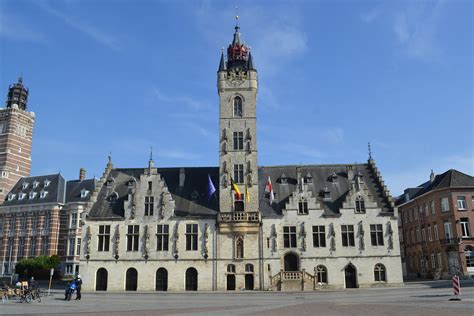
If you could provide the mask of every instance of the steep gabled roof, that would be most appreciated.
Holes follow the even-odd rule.
[[[415,188],[409,188],[404,191],[409,194],[409,200],[414,199],[428,192],[436,190],[448,188],[467,187],[474,187],[474,177],[471,176],[454,169],[450,169],[442,174],[434,176],[433,182],[429,181],[421,184]],[[405,196],[400,196],[396,204],[401,204],[407,202],[404,197]]]
[[[170,192],[175,203],[175,208],[174,215],[182,217],[215,217],[218,212],[218,206],[219,194],[218,189],[219,171],[219,167],[192,167],[194,168],[157,168],[158,172],[164,180],[169,192]],[[124,205],[128,198],[128,182],[132,177],[138,180],[145,170],[144,168],[117,168],[111,170],[109,177],[113,177],[114,181],[114,191],[118,194],[118,198],[114,201],[109,201],[106,196],[107,192],[107,188],[105,183],[100,190],[96,201],[89,212],[89,218],[122,218],[124,215]],[[207,196],[208,182],[208,174],[209,174],[217,190],[216,194],[209,200]],[[181,187],[179,181],[181,169],[184,169],[184,182]]]
[[[259,207],[263,217],[267,217],[280,216],[288,201],[293,192],[297,189],[297,167],[301,168],[301,173],[303,177],[309,172],[312,177],[312,183],[307,186],[322,207],[325,215],[335,215],[339,214],[343,203],[349,191],[350,183],[353,179],[348,179],[346,168],[349,165],[335,164],[333,165],[295,165],[264,167],[259,167],[259,185],[260,205]],[[379,207],[385,212],[393,211],[391,205],[389,204],[381,186],[368,164],[352,164],[353,170],[361,173],[370,193]],[[270,176],[275,194],[275,201],[271,206],[269,203],[268,194],[266,194],[264,188],[269,176]],[[330,191],[330,199],[324,199],[320,193],[326,188]],[[338,178],[337,182],[331,182],[329,178],[332,174],[336,174]],[[287,179],[287,184],[281,184],[281,176],[284,174]]]

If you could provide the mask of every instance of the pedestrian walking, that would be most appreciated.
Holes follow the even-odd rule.
[[[81,275],[77,275],[77,277],[75,281],[76,285],[76,300],[81,300],[81,290],[82,282]]]

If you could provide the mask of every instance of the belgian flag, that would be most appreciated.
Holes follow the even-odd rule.
[[[241,200],[241,193],[238,187],[232,178],[231,179],[231,183],[232,189],[236,192],[237,196],[237,199],[240,200]]]

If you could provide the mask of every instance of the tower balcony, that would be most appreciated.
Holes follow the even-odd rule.
[[[219,225],[219,229],[221,233],[257,233],[261,222],[261,214],[258,212],[226,212],[218,214],[217,220]]]

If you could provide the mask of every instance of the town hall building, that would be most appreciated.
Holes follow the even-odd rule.
[[[240,28],[236,26],[232,42],[221,56],[217,76],[217,87],[219,98],[219,167],[157,168],[151,156],[147,166],[139,168],[115,168],[111,157],[102,176],[98,181],[82,213],[82,244],[80,268],[84,291],[164,291],[315,290],[323,288],[345,288],[395,286],[403,283],[397,225],[398,215],[391,196],[372,157],[365,163],[353,164],[259,166],[258,161],[256,112],[258,84],[257,73],[250,50],[241,40]]]

